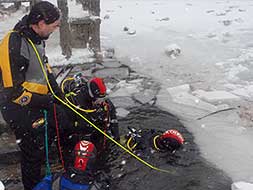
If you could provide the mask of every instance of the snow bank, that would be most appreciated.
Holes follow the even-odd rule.
[[[202,90],[197,90],[193,92],[193,94],[202,99],[206,100],[208,102],[214,103],[228,101],[236,101],[240,100],[240,97],[237,96],[232,94],[233,93],[230,93],[226,91],[209,91],[209,92]]]
[[[0,190],[5,190],[5,188],[1,180],[0,182]]]
[[[249,183],[241,181],[240,182],[236,182],[231,185],[231,190],[253,190],[253,184],[251,183]]]
[[[85,17],[89,16],[89,15],[88,11],[83,10],[82,4],[80,3],[75,2],[77,1],[73,1],[69,0],[68,2],[69,12],[69,17],[72,18],[78,18]]]

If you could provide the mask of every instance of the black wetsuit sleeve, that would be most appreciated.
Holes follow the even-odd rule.
[[[9,95],[10,100],[13,100],[21,96],[24,91],[24,88],[22,87],[22,83],[26,81],[26,73],[28,69],[29,65],[29,59],[21,55],[21,47],[22,37],[19,33],[15,32],[13,32],[10,37],[9,42],[9,55],[11,71],[13,84],[13,87],[9,88],[8,89],[10,96]],[[51,96],[47,95],[42,95],[34,93],[32,93],[32,97],[31,100],[27,106],[31,107],[35,107],[48,108],[49,104],[50,106],[52,102],[52,100]]]
[[[107,102],[109,106],[110,120],[110,129],[114,138],[117,140],[121,139],[120,138],[119,131],[119,127],[116,113],[116,109],[114,105],[111,101],[110,99],[106,99],[106,103]]]
[[[82,108],[87,110],[94,109],[93,106],[92,101],[93,103],[93,101],[89,94],[88,86],[86,85],[85,85],[81,87],[76,98],[76,99],[78,103]]]

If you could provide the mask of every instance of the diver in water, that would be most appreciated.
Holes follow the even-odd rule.
[[[68,190],[75,190],[79,189],[86,190],[104,190],[109,189],[111,184],[109,178],[102,173],[98,167],[99,163],[97,150],[95,146],[92,142],[86,140],[82,140],[77,143],[74,148],[73,152],[69,154],[70,157],[74,157],[72,164],[67,168],[66,168],[65,172],[58,176],[58,187],[53,189]],[[137,130],[133,128],[129,128],[129,133],[125,136],[126,140],[126,145],[128,149],[132,151],[139,156],[143,156],[146,152],[150,150],[154,150],[158,152],[167,152],[173,154],[177,150],[181,148],[184,142],[184,139],[181,133],[174,129],[171,129],[164,132],[153,130],[147,130],[149,129],[141,130]],[[55,179],[47,177],[39,184],[32,190],[52,190],[52,184]]]
[[[62,90],[65,95],[66,101],[71,105],[78,111],[93,123],[112,137],[116,140],[119,140],[119,133],[118,122],[116,114],[116,109],[112,102],[106,96],[106,87],[102,78],[95,77],[88,80],[81,76],[81,74],[76,74],[72,79],[63,81],[62,86]],[[75,128],[79,128],[87,134],[91,134],[95,132],[94,136],[99,136],[98,132],[89,124],[73,112],[69,113],[70,118],[73,122],[75,124]],[[94,144],[98,139],[94,139],[94,142],[91,138],[91,140]],[[99,138],[95,137],[93,138]]]
[[[102,78],[95,77],[88,79],[85,78],[79,73],[70,78],[66,78],[62,83],[61,88],[67,102],[81,114],[90,121],[97,127],[105,133],[117,141],[120,139],[119,135],[119,131],[118,122],[116,114],[116,109],[112,102],[106,96],[106,87]],[[73,157],[69,157],[69,151],[73,151],[75,146],[79,141],[86,140],[92,142],[95,146],[97,150],[97,154],[98,164],[101,168],[100,169],[105,167],[106,160],[109,153],[111,144],[109,140],[101,133],[81,117],[70,110],[66,110],[68,116],[68,120],[74,125],[73,131],[68,131],[63,134],[65,135],[62,139],[63,143],[67,146],[63,153],[64,157],[66,158],[65,165],[67,168],[73,161]]]
[[[59,190],[74,190],[79,189],[86,190],[95,189],[93,190],[100,189],[101,189],[99,184],[95,182],[96,176],[96,170],[97,152],[96,148],[94,144],[88,141],[84,140],[78,142],[75,147],[74,150],[74,164],[68,168],[66,170],[61,176],[59,186],[60,186]]]
[[[104,190],[109,188],[109,183],[108,176],[103,173],[103,168],[105,168],[108,150],[106,139],[103,134],[101,134],[80,117],[72,112],[67,112],[68,118],[74,126],[72,131],[65,133],[67,136],[61,139],[67,146],[63,153],[65,160],[65,170],[64,172],[45,177],[33,190],[50,190],[54,189],[67,190],[74,190],[78,189],[87,190]],[[97,77],[87,80],[80,75],[75,75],[73,78],[64,80],[61,86],[62,91],[65,95],[65,100],[80,113],[102,130],[116,140],[119,140],[119,136],[118,123],[116,115],[116,110],[113,104],[106,96],[106,87],[102,79]],[[55,184],[58,184],[57,188],[55,188]]]
[[[54,175],[49,175],[44,178],[33,190],[57,190],[55,189],[62,190],[107,190],[110,186],[109,182],[107,178],[103,177],[101,172],[97,172],[97,151],[95,145],[89,141],[83,140],[78,142],[75,146],[73,154],[68,156],[74,156],[74,160],[72,164],[67,168],[66,168],[64,172],[59,174],[55,173]]]
[[[149,130],[145,129],[146,130],[137,130],[133,128],[129,128],[129,132],[126,136],[126,145],[128,149],[137,153],[138,154],[142,154],[142,152],[144,152],[148,149],[155,150],[159,152],[168,152],[173,153],[180,148],[181,148],[184,142],[184,139],[181,133],[174,129],[171,129],[164,132],[158,131],[153,129]]]

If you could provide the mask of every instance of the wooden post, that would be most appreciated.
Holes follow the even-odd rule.
[[[96,16],[100,16],[100,0],[77,0],[77,2],[81,3],[83,8],[83,10],[85,10],[89,11],[90,14]]]
[[[100,16],[100,0],[92,0],[90,3],[90,5],[91,13],[96,16]]]
[[[72,56],[71,39],[70,26],[68,22],[68,7],[67,0],[57,0],[57,2],[58,6],[61,11],[62,15],[61,21],[60,32],[60,45],[62,50],[62,54],[67,57],[65,58],[68,59]]]
[[[91,21],[90,28],[90,39],[89,41],[90,45],[94,52],[100,52],[100,25],[101,21],[98,17],[98,19],[94,19],[92,23]]]
[[[21,6],[21,1],[17,2],[15,2],[14,5],[15,9],[18,10],[19,10],[19,9]]]
[[[35,5],[37,3],[41,1],[42,0],[30,0],[30,10],[31,8],[31,7]]]

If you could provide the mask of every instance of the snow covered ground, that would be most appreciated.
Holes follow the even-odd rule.
[[[176,114],[190,131],[194,134],[196,142],[200,147],[203,156],[218,167],[224,170],[234,181],[242,180],[253,183],[253,169],[252,165],[253,157],[252,147],[253,143],[253,130],[251,121],[253,112],[251,105],[253,97],[253,19],[253,1],[247,0],[219,0],[215,1],[197,0],[101,0],[101,38],[103,46],[115,48],[117,58],[140,73],[151,76],[161,83],[162,88],[159,93],[157,104],[162,108]],[[48,53],[51,61],[55,64],[62,61],[56,33],[54,38],[48,42]],[[23,14],[20,10],[6,19],[0,19],[0,39]],[[180,47],[179,55],[172,56],[167,54],[168,47]],[[236,108],[205,117],[208,114],[225,108]],[[72,58],[76,61],[80,57],[78,53]],[[76,6],[72,2],[71,6]]]

